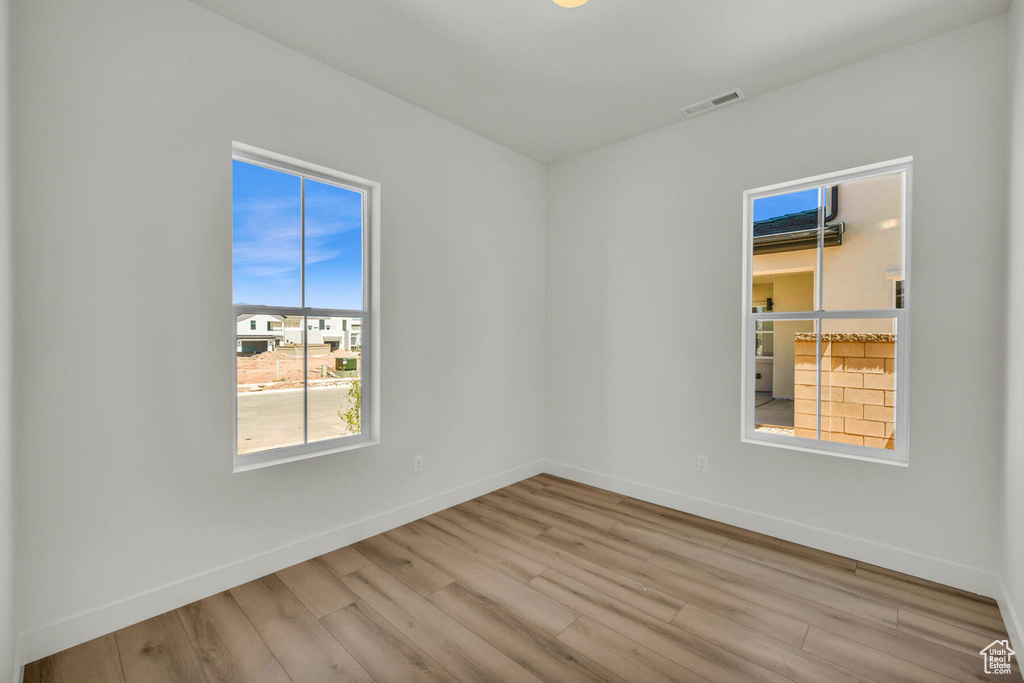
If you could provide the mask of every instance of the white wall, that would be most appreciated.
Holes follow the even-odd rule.
[[[259,574],[353,540],[350,535],[402,523],[405,512],[359,526],[364,519],[490,476],[481,486],[500,486],[503,471],[517,479],[533,473],[527,465],[543,457],[542,369],[521,366],[522,354],[543,352],[521,340],[524,319],[543,338],[545,168],[182,0],[18,0],[14,5],[14,145],[15,279],[19,286],[13,319],[38,320],[59,314],[73,330],[155,315],[209,332],[204,344],[183,343],[181,334],[148,335],[149,344],[120,345],[120,355],[90,350],[86,339],[64,338],[42,329],[15,339],[19,474],[19,522],[18,592],[27,661]],[[231,140],[241,141],[382,183],[381,446],[237,474],[232,474],[232,370],[228,362],[235,342],[231,298]],[[422,335],[441,318],[448,333],[443,348]],[[435,501],[484,493],[471,486]],[[413,474],[413,455],[425,455],[425,472]],[[431,503],[406,509],[412,519],[426,513]]]
[[[1007,371],[1005,413],[1006,428],[1004,457],[1000,474],[1003,487],[1003,553],[1001,569],[1004,596],[1001,607],[1018,653],[1024,652],[1024,537],[1024,396],[1024,318],[1020,315],[1024,307],[1024,5],[1018,0],[1011,7],[1009,18],[1011,42],[1010,57],[1011,137],[1008,191],[1009,207],[1009,230],[1007,254],[1009,266],[1006,303],[1007,321]]]
[[[11,339],[12,325],[0,322],[0,681],[14,667],[15,619],[13,582],[14,572],[14,468],[12,446]],[[12,297],[9,186],[9,118],[8,77],[9,71],[8,36],[9,0],[0,0],[0,321],[11,321]]]
[[[770,533],[991,594],[997,551],[997,467],[1002,438],[1004,245],[1007,21],[1004,16],[549,167],[548,208],[548,454],[551,470]],[[910,468],[740,444],[740,408],[742,192],[746,189],[910,155],[914,155],[914,210]],[[629,345],[609,339],[604,330],[611,317],[631,331]],[[710,473],[696,473],[695,454],[710,455]]]

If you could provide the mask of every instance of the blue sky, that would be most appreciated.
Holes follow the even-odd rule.
[[[301,306],[301,283],[302,233],[300,179],[295,176],[239,161],[233,161],[233,275],[235,303],[287,306]],[[307,179],[306,184],[306,307],[362,309],[362,197],[360,193]]]
[[[817,208],[818,202],[818,188],[811,189],[787,194],[761,198],[754,201],[753,218],[755,222],[765,220],[787,214]]]

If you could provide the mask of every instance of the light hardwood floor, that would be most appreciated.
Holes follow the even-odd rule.
[[[25,683],[88,681],[92,683],[206,682],[445,681],[753,681],[784,683],[1021,680],[1019,668],[1010,676],[985,676],[979,650],[1007,633],[993,600],[548,475],[541,475],[27,665]]]

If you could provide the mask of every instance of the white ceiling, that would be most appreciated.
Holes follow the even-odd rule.
[[[738,86],[751,97],[1007,11],[1010,0],[592,0],[578,9],[563,9],[546,0],[192,0],[199,5],[538,161],[550,163],[685,119],[679,108]]]

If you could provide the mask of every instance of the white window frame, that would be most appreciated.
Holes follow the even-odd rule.
[[[342,452],[379,443],[379,301],[378,297],[379,285],[380,184],[375,182],[241,143],[232,142],[232,159],[256,165],[360,193],[363,198],[363,300],[361,309],[326,309],[305,307],[304,251],[301,259],[303,296],[300,307],[233,305],[232,326],[232,367],[233,467],[236,472]],[[305,350],[308,339],[308,318],[317,316],[358,318],[362,319],[361,372],[361,433],[239,455],[238,447],[237,358],[235,339],[237,332],[237,316],[244,313],[307,316],[302,327],[304,369],[308,362]],[[308,388],[304,388],[304,435],[308,428]]]
[[[910,333],[911,263],[912,157],[899,159],[748,190],[743,193],[743,260],[744,303],[742,321],[741,386],[741,442],[901,466],[909,466],[909,370],[908,354]],[[753,204],[756,199],[898,173],[903,173],[903,292],[904,308],[830,311],[821,309],[822,279],[828,276],[822,270],[822,250],[819,242],[817,266],[815,270],[815,310],[806,312],[752,313],[753,255]],[[891,318],[896,320],[896,397],[894,449],[890,450],[755,431],[755,329],[757,320],[804,320],[815,321],[818,334],[818,428],[820,437],[821,417],[821,382],[820,343],[821,321],[832,319],[861,319],[866,318]],[[823,211],[819,211],[819,230],[824,217]]]

